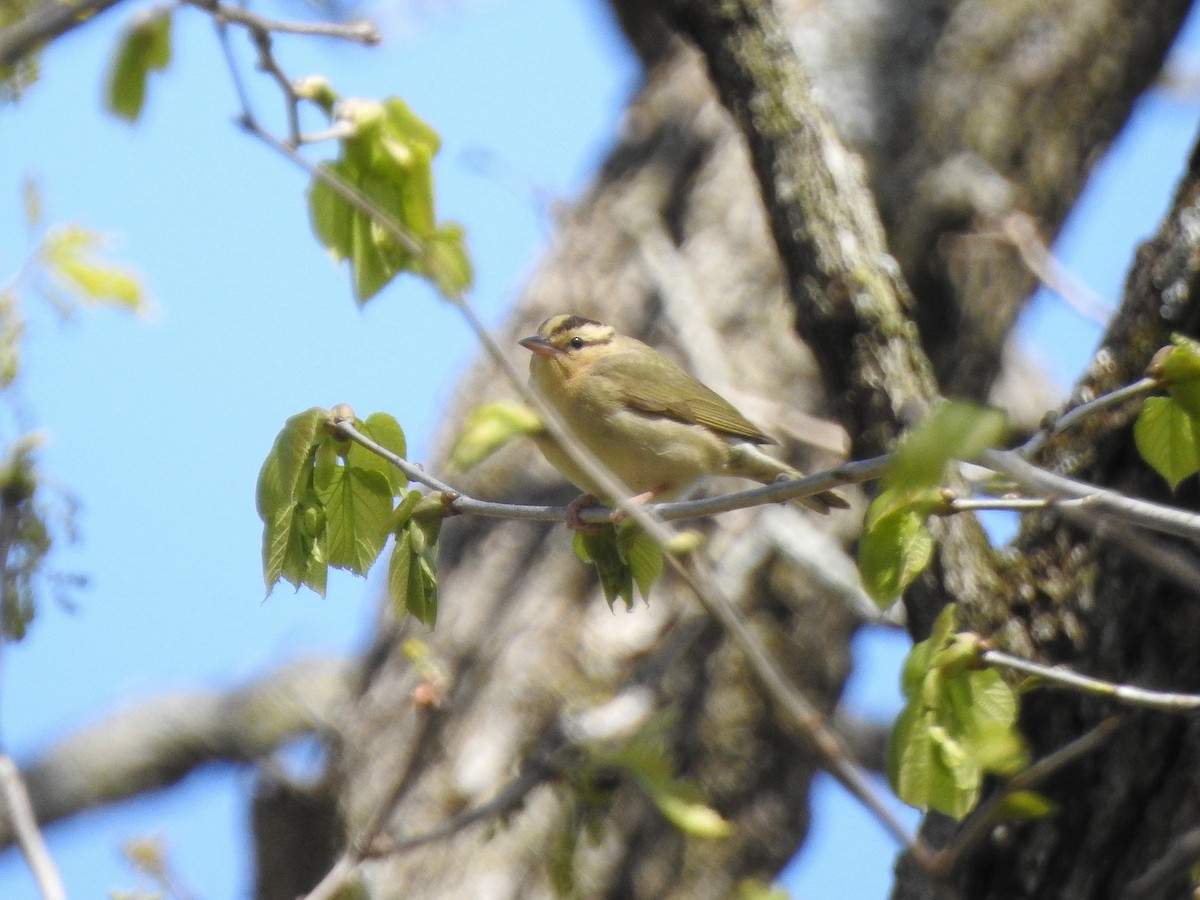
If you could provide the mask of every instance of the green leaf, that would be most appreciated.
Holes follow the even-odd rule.
[[[633,575],[630,567],[623,558],[617,544],[616,529],[611,523],[603,523],[595,532],[585,531],[576,532],[573,543],[576,554],[586,563],[590,563],[595,567],[607,602],[611,608],[619,597],[624,599],[628,610],[633,608]]]
[[[641,785],[648,796],[665,818],[686,834],[699,838],[712,839],[728,837],[733,833],[733,825],[700,799],[699,791],[692,786],[676,779],[655,780],[641,779]]]
[[[321,540],[324,535],[324,513],[311,485],[317,445],[324,437],[325,410],[314,407],[287,420],[260,470],[256,491],[256,508],[264,524],[262,555],[265,582],[268,593],[282,576],[296,587],[314,577],[310,561],[321,552]],[[322,594],[324,587],[322,578],[319,587],[313,589]]]
[[[403,528],[407,525],[416,507],[423,497],[419,490],[411,490],[404,493],[400,503],[393,512],[391,523],[391,529],[398,535]]]
[[[1161,379],[1167,384],[1169,393],[1193,419],[1200,419],[1200,343],[1190,338],[1177,334],[1172,336],[1172,346],[1168,352],[1161,357]]]
[[[637,586],[644,601],[648,602],[650,589],[662,574],[664,566],[663,554],[657,543],[634,522],[627,521],[617,528],[617,548],[622,561],[628,565],[632,579]]]
[[[865,590],[882,610],[891,605],[928,565],[933,553],[933,538],[925,524],[929,512],[922,502],[915,505],[901,505],[879,517],[867,512],[867,529],[860,541],[858,549],[858,566]],[[874,500],[871,508],[892,505],[895,496],[886,492]]]
[[[419,146],[424,148],[430,157],[435,156],[440,149],[440,137],[435,129],[414,113],[408,105],[400,97],[389,97],[383,101],[390,133],[411,146]]]
[[[47,273],[83,302],[115,306],[135,312],[141,312],[145,306],[144,292],[138,278],[129,270],[98,259],[96,253],[102,249],[105,240],[101,235],[79,226],[72,225],[55,228],[47,234],[42,246],[41,258]]]
[[[1170,397],[1151,397],[1146,399],[1134,427],[1135,443],[1141,455],[1168,483],[1174,491],[1182,480],[1200,469],[1200,442],[1197,438],[1197,423],[1177,401]]]
[[[983,778],[987,773],[1010,774],[1027,764],[1026,746],[1016,727],[1018,704],[1016,694],[996,671],[963,666],[964,647],[978,646],[978,640],[954,634],[955,608],[951,604],[939,615],[929,639],[915,645],[904,666],[903,685],[906,701],[894,727],[889,756],[889,778],[900,799],[923,810],[934,809],[959,820],[976,806]]]
[[[312,465],[311,458],[317,444],[324,436],[324,425],[327,413],[324,409],[313,407],[288,419],[275,441],[260,471],[257,487],[257,511],[264,522],[281,511],[286,506],[299,501],[306,471]]]
[[[411,521],[398,532],[389,565],[388,588],[397,620],[402,620],[405,614],[411,614],[431,629],[435,626],[437,614],[437,587],[434,560],[435,544],[428,540],[427,534],[416,521]]]
[[[538,414],[523,404],[503,401],[484,404],[474,409],[468,414],[450,452],[450,463],[460,471],[466,471],[489,457],[515,438],[536,434],[542,431],[543,425]]]
[[[886,478],[887,486],[902,490],[916,490],[941,485],[947,464],[952,460],[971,460],[986,448],[994,446],[1003,439],[1007,429],[1007,416],[1001,411],[962,402],[944,402],[935,408],[929,417],[903,438],[895,453]]]
[[[445,298],[453,300],[461,297],[473,284],[473,267],[466,247],[464,230],[459,224],[449,223],[437,228],[425,244],[425,262],[422,268],[424,274],[430,279]]]
[[[365,575],[380,554],[390,532],[392,508],[392,492],[385,475],[379,471],[346,465],[336,469],[327,493],[322,491],[327,523],[327,565]]]
[[[143,109],[148,73],[152,70],[164,70],[171,60],[171,20],[170,7],[159,7],[135,15],[115,51],[106,93],[106,106],[111,113],[132,123],[136,121]]]
[[[406,438],[400,425],[390,414],[374,413],[364,422],[356,422],[355,426],[358,431],[401,458],[406,456]],[[393,496],[398,496],[408,483],[406,476],[397,467],[387,460],[357,443],[352,443],[347,456],[347,463],[352,466],[378,471],[386,478]]]
[[[1033,791],[1024,790],[1011,793],[1002,802],[996,812],[996,821],[1022,821],[1045,817],[1056,811],[1056,805],[1043,795]]]
[[[321,244],[325,246],[336,263],[348,259],[351,240],[351,221],[354,210],[325,179],[314,176],[308,190],[310,220],[315,234]],[[324,162],[317,167],[331,177],[340,177],[349,182],[344,162]]]

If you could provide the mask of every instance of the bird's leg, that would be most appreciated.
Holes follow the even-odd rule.
[[[638,505],[645,505],[670,489],[671,485],[661,485],[654,489],[645,491],[628,499],[628,503]],[[628,516],[628,512],[623,509],[618,509],[614,514],[612,520],[614,524],[619,524],[625,520]]]
[[[568,504],[567,509],[566,527],[573,531],[588,533],[596,533],[600,528],[599,524],[582,522],[579,517],[580,511],[597,504],[598,498],[588,492],[577,497]]]
[[[582,510],[597,504],[598,498],[590,493],[585,493],[572,500],[567,507],[566,527],[574,531],[589,533],[596,533],[600,526],[595,523],[586,523],[580,520],[579,515]],[[654,489],[645,491],[628,499],[629,504],[643,505],[652,501],[660,495],[671,489],[672,485],[662,485]],[[618,509],[613,512],[610,522],[616,526],[628,518],[628,513],[623,509]]]

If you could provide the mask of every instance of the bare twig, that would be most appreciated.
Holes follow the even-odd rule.
[[[1074,408],[1051,421],[1017,450],[1023,457],[1030,458],[1041,449],[1053,438],[1088,416],[1108,407],[1139,397],[1161,388],[1161,383],[1153,378],[1146,377],[1123,387],[1099,396]]]
[[[878,476],[891,457],[885,456],[839,466],[801,478],[703,499],[653,504],[643,506],[664,521],[674,521],[711,515],[734,510],[801,499],[841,485],[866,481]],[[332,425],[341,436],[356,442],[395,465],[410,480],[446,494],[449,499],[448,507],[455,513],[532,521],[567,521],[567,508],[559,506],[522,505],[484,500],[469,496],[433,475],[420,466],[393,453],[357,430],[350,419],[338,419]],[[578,516],[582,522],[597,523],[612,521],[617,510],[600,507],[590,507],[579,511]]]
[[[1200,695],[1159,691],[1111,682],[1076,673],[1056,666],[1049,666],[1026,660],[998,650],[984,650],[980,656],[981,661],[990,666],[1007,669],[1043,679],[1054,685],[1101,697],[1106,697],[1126,705],[1173,713],[1189,713],[1200,710]]]
[[[1179,889],[1178,885],[1200,859],[1200,828],[1193,828],[1179,835],[1160,858],[1150,865],[1142,875],[1129,882],[1119,900],[1160,900],[1165,897],[1175,896]]]
[[[0,793],[17,842],[28,864],[44,900],[65,900],[66,895],[61,878],[42,838],[29,796],[17,766],[9,756],[0,753]]]
[[[1122,723],[1120,717],[1113,716],[1106,719],[1087,732],[1018,773],[990,795],[985,802],[978,806],[950,845],[936,853],[932,861],[932,871],[936,876],[949,877],[957,863],[984,839],[996,823],[1006,801],[1016,792],[1032,789],[1066,766],[1098,749],[1110,740]]]
[[[1084,521],[1100,513],[1109,518],[1153,531],[1183,537],[1195,542],[1200,541],[1200,516],[1181,509],[1134,498],[1119,492],[1046,471],[1028,462],[1017,452],[990,450],[981,454],[981,460],[990,467],[1008,476],[1027,490],[1052,497],[1061,504],[1062,500],[1078,500],[1084,502],[1061,508],[1066,516]]]
[[[1026,266],[1045,286],[1058,295],[1073,309],[1082,316],[1101,325],[1107,324],[1116,305],[1099,296],[1056,258],[1039,234],[1035,220],[1027,213],[1017,210],[1008,210],[997,222],[999,230],[1004,237],[1018,252]]]
[[[235,6],[213,0],[181,0],[187,4],[207,12],[218,20],[240,25],[258,33],[284,33],[298,35],[328,37],[371,46],[381,43],[382,37],[377,27],[369,20],[358,20],[346,23],[328,22],[306,22],[277,20],[255,14],[243,7]]]
[[[457,814],[435,828],[423,833],[407,837],[375,840],[365,851],[352,847],[345,852],[315,888],[303,900],[331,900],[356,877],[358,868],[365,859],[397,854],[419,846],[449,837],[471,826],[484,821],[503,818],[518,808],[529,794],[556,774],[555,767],[540,759],[527,762],[520,774],[488,802]]]
[[[378,840],[369,847],[366,856],[378,857],[401,852],[448,837],[480,822],[492,819],[502,819],[519,807],[533,790],[558,775],[558,768],[543,759],[533,759],[525,764],[520,774],[502,789],[495,798],[474,808],[462,811],[431,830],[411,836]]]

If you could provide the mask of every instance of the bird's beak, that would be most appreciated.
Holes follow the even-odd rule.
[[[518,343],[535,354],[549,358],[557,357],[561,351],[540,335],[535,335],[521,339]]]

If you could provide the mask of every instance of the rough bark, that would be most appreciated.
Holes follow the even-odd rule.
[[[1183,12],[1181,2],[1131,3],[1086,3],[1091,20],[1122,32],[1111,39],[1096,25],[1081,42],[1073,4],[1045,7],[1021,29],[993,3],[784,5],[784,19],[844,140],[863,153],[893,246],[919,289],[915,306],[893,295],[876,355],[852,300],[881,297],[863,272],[813,274],[845,241],[869,247],[877,267],[886,244],[860,216],[831,224],[794,218],[768,182],[795,158],[797,92],[785,89],[778,112],[790,123],[744,143],[750,85],[722,80],[727,58],[707,61],[734,120],[721,108],[693,48],[639,31],[643,58],[658,59],[628,111],[623,132],[590,193],[561,217],[554,245],[504,330],[509,345],[546,315],[567,310],[594,316],[663,344],[753,412],[778,406],[843,416],[858,447],[882,448],[905,421],[906,397],[929,401],[922,351],[937,361],[943,389],[962,389],[961,364],[973,396],[987,396],[999,368],[1000,350],[1030,283],[1010,252],[976,236],[976,215],[996,212],[968,192],[966,201],[904,199],[906,192],[949,186],[947,160],[961,160],[1005,189],[1000,207],[1027,210],[1052,232],[1158,64]],[[673,706],[680,716],[669,738],[678,763],[737,828],[735,837],[712,845],[683,840],[629,784],[617,784],[601,841],[581,844],[574,860],[582,896],[723,898],[745,876],[770,877],[804,838],[812,761],[786,738],[719,631],[669,581],[633,612],[610,614],[561,531],[524,523],[448,522],[442,554],[442,616],[435,634],[419,636],[447,679],[443,703],[435,708],[413,699],[423,677],[401,647],[417,631],[384,625],[364,668],[362,695],[347,723],[338,774],[348,843],[363,840],[380,818],[393,838],[420,834],[496,795],[532,759],[544,758],[603,711]],[[1028,625],[1027,646],[1101,674],[1154,676],[1148,683],[1188,689],[1192,667],[1156,669],[1154,639],[1182,652],[1192,623],[1181,601],[1150,609],[1146,571],[1049,519],[1023,538],[1030,562],[995,561],[969,533],[955,538],[921,591],[918,620],[948,598],[968,602],[973,619],[1007,639],[1013,618]],[[1181,794],[1190,769],[1168,754],[1134,779],[1138,759],[1107,755],[1071,771],[1082,781],[1062,791],[1063,814],[1019,832],[1015,844],[985,848],[955,876],[964,896],[1112,896],[1164,848],[1160,837],[1185,821],[1165,807]],[[723,516],[708,526],[709,550],[728,589],[794,681],[832,713],[847,669],[846,641],[860,620],[839,544],[851,538],[848,518],[817,522],[790,508]],[[442,841],[373,861],[364,868],[375,897],[548,897],[547,861],[569,815],[567,786],[548,781],[494,829],[476,824]],[[526,499],[567,496],[528,448],[514,448],[460,482],[473,493]],[[963,106],[936,100],[968,73],[983,83],[984,63],[959,48],[972,22],[970,46],[989,47],[985,66],[998,83],[1021,83],[1002,117],[962,130]],[[1030,736],[1038,750],[1051,749],[1099,713],[1080,701],[1050,697],[1030,703]],[[1130,755],[1135,736],[1154,734],[1154,749],[1185,752],[1189,725],[1140,716],[1116,742]],[[1144,842],[1121,838],[1118,799],[1129,816],[1162,807],[1161,827]],[[500,390],[491,365],[481,361],[459,391],[472,405]],[[1067,127],[1055,105],[1068,86],[1089,127]],[[1097,477],[1136,465],[1114,442]],[[818,195],[801,170],[788,176],[801,208]],[[882,359],[909,359],[910,381],[894,384]],[[980,339],[979,309],[995,309],[995,328]],[[1125,367],[1134,367],[1146,339],[1121,349]],[[711,4],[677,2],[669,11],[694,16]],[[911,879],[908,896],[934,896],[937,887]],[[1081,624],[1104,601],[1116,618]],[[1027,72],[1031,52],[1058,65]],[[1103,852],[1105,880],[1084,871]],[[888,164],[895,147],[905,147],[904,165]],[[771,37],[770,50],[785,61],[788,49]],[[801,234],[798,256],[781,239]],[[884,275],[898,293],[904,285],[894,270]],[[854,200],[831,187],[834,205]],[[1122,776],[1133,784],[1105,795]],[[863,109],[844,98],[871,96]],[[788,425],[787,414],[757,416]],[[1035,27],[1047,16],[1063,28]],[[806,351],[792,324],[814,344]],[[448,435],[464,411],[449,416]]]
[[[1193,830],[1200,815],[1193,761],[1200,752],[1200,734],[1192,720],[1143,712],[1126,714],[1124,727],[1110,745],[1046,785],[1045,792],[1059,806],[1054,816],[1007,832],[1004,840],[992,840],[958,872],[955,881],[962,895],[974,898],[1069,897],[1177,897],[1191,894],[1190,866],[1196,855],[1156,871],[1156,864]],[[1130,536],[1120,530],[1084,532],[1047,518],[1027,524],[1013,555],[1014,576],[1027,587],[1023,597],[1000,608],[984,598],[970,605],[975,622],[1008,644],[1050,661],[1118,682],[1190,692],[1200,691],[1200,669],[1194,649],[1200,634],[1200,610],[1196,595],[1124,550]],[[1078,400],[1138,379],[1149,357],[1175,332],[1200,335],[1200,261],[1192,223],[1200,210],[1200,160],[1194,155],[1159,234],[1142,246],[1128,280],[1124,300],[1092,365],[1075,393]],[[1198,498],[1194,486],[1173,497],[1162,480],[1140,460],[1131,435],[1136,403],[1087,423],[1079,432],[1065,434],[1046,454],[1070,461],[1062,468],[1082,478],[1140,497],[1195,508]],[[1023,712],[1024,729],[1038,753],[1047,753],[1087,730],[1113,711],[1110,704],[1049,692],[1031,694]],[[904,881],[899,897],[932,897],[935,893],[920,878]],[[1196,549],[1187,542],[1155,538],[1153,543],[1191,559]]]

